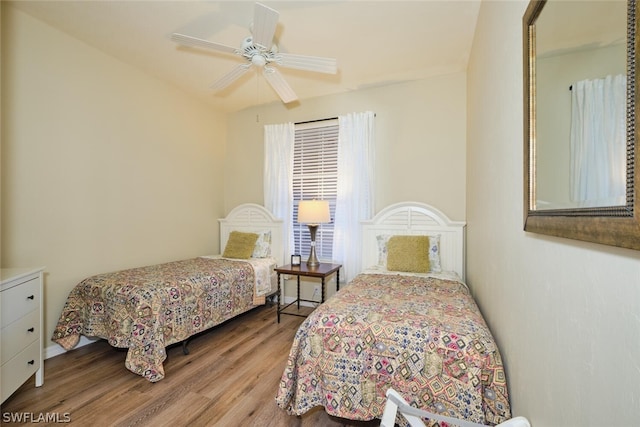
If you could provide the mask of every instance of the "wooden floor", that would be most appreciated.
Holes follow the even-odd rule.
[[[80,426],[275,426],[377,426],[379,422],[353,422],[328,416],[320,407],[300,417],[288,415],[275,404],[277,388],[294,335],[303,318],[292,316],[282,316],[280,324],[276,322],[275,307],[260,307],[196,337],[189,342],[190,355],[184,355],[180,345],[170,347],[167,351],[168,357],[164,364],[166,378],[156,383],[151,383],[127,370],[124,365],[126,350],[112,348],[103,340],[49,359],[45,361],[45,384],[39,388],[34,387],[33,377],[1,405],[0,425],[34,425],[30,422],[9,423],[10,417],[27,416],[42,420],[47,419],[53,422],[38,422],[37,425],[60,425],[54,421]]]

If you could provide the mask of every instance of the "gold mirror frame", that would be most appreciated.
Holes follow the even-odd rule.
[[[636,130],[637,114],[634,101],[639,98],[635,82],[635,71],[636,51],[638,47],[636,38],[637,26],[636,18],[637,6],[635,0],[629,0],[627,10],[627,202],[625,206],[590,208],[535,210],[536,146],[536,120],[535,23],[547,0],[531,0],[523,18],[524,70],[523,76],[524,84],[524,231],[633,249],[640,250],[640,208],[637,204],[640,181],[640,174],[634,174],[634,170],[640,170],[635,154],[638,143],[638,135]]]

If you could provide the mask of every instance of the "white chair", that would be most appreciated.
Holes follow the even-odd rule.
[[[422,419],[427,418],[433,420],[446,422],[461,427],[487,427],[486,425],[441,415],[418,409],[411,406],[393,389],[389,389],[386,393],[387,399],[380,426],[383,427],[394,427],[396,416],[398,412],[408,421],[411,427],[426,427]],[[496,427],[531,427],[529,421],[523,417],[515,417],[497,425]]]

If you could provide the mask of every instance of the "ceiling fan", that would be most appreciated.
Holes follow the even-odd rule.
[[[241,46],[237,48],[178,33],[171,34],[172,40],[182,45],[209,49],[241,56],[247,61],[235,67],[227,74],[213,84],[212,88],[217,92],[227,87],[250,69],[252,65],[262,69],[265,78],[285,104],[298,100],[297,96],[275,65],[288,68],[331,74],[336,74],[337,70],[336,60],[331,58],[299,55],[279,52],[277,46],[274,42],[274,36],[279,16],[279,12],[260,3],[255,3],[254,18],[251,31],[252,35],[247,37],[242,41]]]

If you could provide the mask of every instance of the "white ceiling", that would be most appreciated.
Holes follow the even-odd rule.
[[[338,75],[330,75],[279,68],[302,102],[309,98],[420,79],[435,75],[466,70],[481,0],[371,1],[346,0],[340,1],[302,1],[265,1],[261,3],[281,12],[275,38],[282,52],[337,58]],[[254,2],[246,1],[50,1],[23,1],[11,2],[17,8],[119,59],[161,79],[172,83],[221,110],[233,112],[255,105],[278,101],[278,97],[260,74],[252,70],[218,95],[210,90],[210,85],[242,61],[235,55],[179,46],[169,39],[172,33],[177,32],[236,47],[248,35],[253,15]],[[287,106],[292,109],[299,104],[293,103]]]

